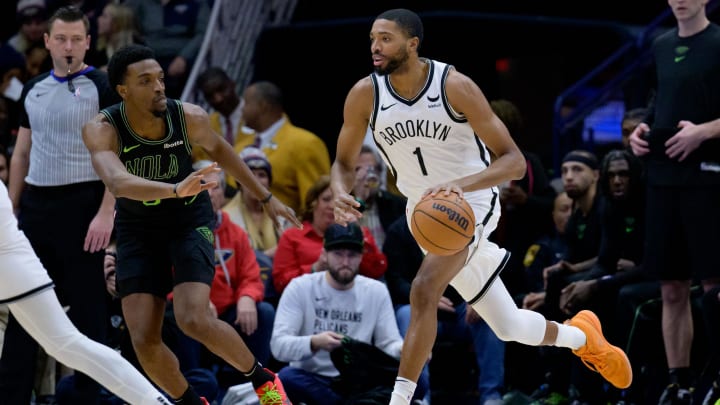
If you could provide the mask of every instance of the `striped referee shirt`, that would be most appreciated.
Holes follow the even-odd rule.
[[[56,77],[52,71],[40,75],[30,80],[24,87],[21,100],[21,108],[20,126],[30,129],[32,142],[28,174],[25,181],[33,186],[58,186],[99,180],[99,176],[94,172],[89,152],[82,140],[82,126],[97,115],[100,110],[119,101],[119,96],[110,88],[106,73],[91,67],[86,68],[69,76],[75,91],[71,93],[68,83],[68,77]]]

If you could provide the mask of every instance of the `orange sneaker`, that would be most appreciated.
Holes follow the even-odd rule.
[[[573,317],[564,323],[576,327],[585,332],[586,338],[586,344],[578,349],[572,352],[579,357],[588,368],[599,373],[608,381],[617,388],[622,389],[628,388],[631,384],[632,380],[632,369],[629,360],[624,352],[619,348],[610,344],[603,336],[600,322],[596,315],[592,312],[587,310],[582,310]]]
[[[274,373],[266,368],[265,369],[267,372],[274,376],[274,381],[270,382],[267,382],[255,390],[256,395],[258,396],[260,405],[292,405],[288,398],[283,386],[278,376]]]

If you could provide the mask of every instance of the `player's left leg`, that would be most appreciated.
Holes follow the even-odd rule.
[[[80,371],[92,377],[116,395],[129,403],[143,405],[171,403],[156,389],[129,363],[113,350],[82,335],[72,324],[62,308],[53,290],[46,290],[37,294],[10,304],[10,310],[18,321],[27,331],[45,349],[48,354],[67,366]]]

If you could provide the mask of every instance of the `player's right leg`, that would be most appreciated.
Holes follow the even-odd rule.
[[[583,311],[566,324],[546,320],[540,313],[518,308],[500,279],[499,274],[507,257],[504,250],[489,242],[485,242],[485,246],[480,246],[468,263],[452,281],[451,285],[459,292],[488,324],[499,338],[506,341],[514,341],[529,345],[551,345],[570,348],[592,369],[599,372],[604,378],[619,388],[627,388],[632,380],[632,371],[628,358],[622,350],[609,344],[603,336],[599,321],[590,311]]]
[[[171,404],[168,400],[155,388],[129,363],[113,350],[82,335],[72,324],[63,310],[53,290],[47,290],[10,304],[10,310],[18,321],[39,344],[46,350],[48,354],[69,367],[87,374],[128,403],[142,405]]]

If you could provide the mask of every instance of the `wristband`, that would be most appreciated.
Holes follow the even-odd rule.
[[[273,196],[271,192],[265,197],[259,201],[263,204],[266,204],[271,200]]]
[[[175,183],[174,187],[173,188],[173,192],[175,196],[175,198],[179,198],[178,193],[177,195],[177,190],[179,183]]]

